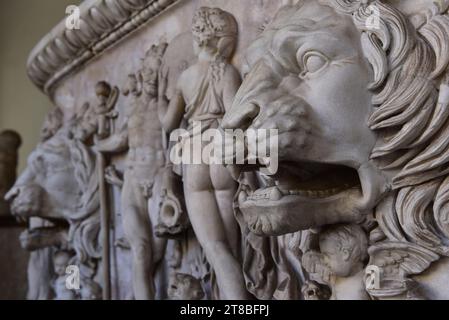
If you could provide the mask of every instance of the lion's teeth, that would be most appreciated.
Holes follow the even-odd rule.
[[[303,190],[299,189],[293,190],[287,190],[283,191],[277,187],[270,187],[272,188],[261,189],[249,195],[245,192],[242,191],[239,195],[240,202],[248,200],[256,201],[267,200],[274,201],[278,201],[282,199],[286,195],[299,196],[311,198],[324,198],[332,196],[338,193],[345,189],[339,188],[335,188],[324,190]]]
[[[322,190],[289,190],[288,193],[290,195],[296,195],[313,198],[322,198],[331,196],[341,192],[342,189],[338,188],[332,188],[334,189]]]

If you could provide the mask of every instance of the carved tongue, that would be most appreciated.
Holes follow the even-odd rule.
[[[276,186],[272,187],[263,189],[260,189],[256,191],[247,198],[248,200],[255,201],[268,201],[266,200],[274,201],[278,201],[283,198],[283,194],[280,189]]]

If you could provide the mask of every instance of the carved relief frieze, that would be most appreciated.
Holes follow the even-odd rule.
[[[22,234],[22,246],[34,252],[33,262],[46,280],[54,299],[236,299],[374,300],[381,299],[449,299],[449,287],[440,286],[449,280],[448,174],[449,126],[449,1],[310,0],[292,1],[127,0],[123,1],[86,1],[82,6],[82,32],[66,31],[60,26],[32,52],[28,71],[35,84],[49,94],[57,106],[49,114],[43,128],[41,142],[30,157],[28,167],[6,196],[14,215],[23,218],[38,217],[45,220]],[[81,292],[75,294],[63,286],[61,268],[70,264],[81,268]],[[262,145],[270,151],[254,154],[253,149]],[[31,273],[35,289],[43,284]]]

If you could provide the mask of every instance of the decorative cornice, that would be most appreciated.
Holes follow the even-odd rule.
[[[51,94],[52,88],[65,77],[86,64],[101,53],[115,44],[172,5],[181,0],[85,0],[80,6],[80,30],[69,30],[66,26],[65,20],[61,22],[48,34],[44,37],[32,51],[28,59],[27,68],[30,79],[42,90],[47,94]]]

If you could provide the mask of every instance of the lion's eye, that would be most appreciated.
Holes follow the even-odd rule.
[[[305,53],[300,62],[302,65],[303,72],[300,75],[300,77],[304,77],[308,74],[313,74],[318,72],[325,68],[328,64],[329,60],[326,56],[319,52],[315,51],[310,51],[306,53]]]

